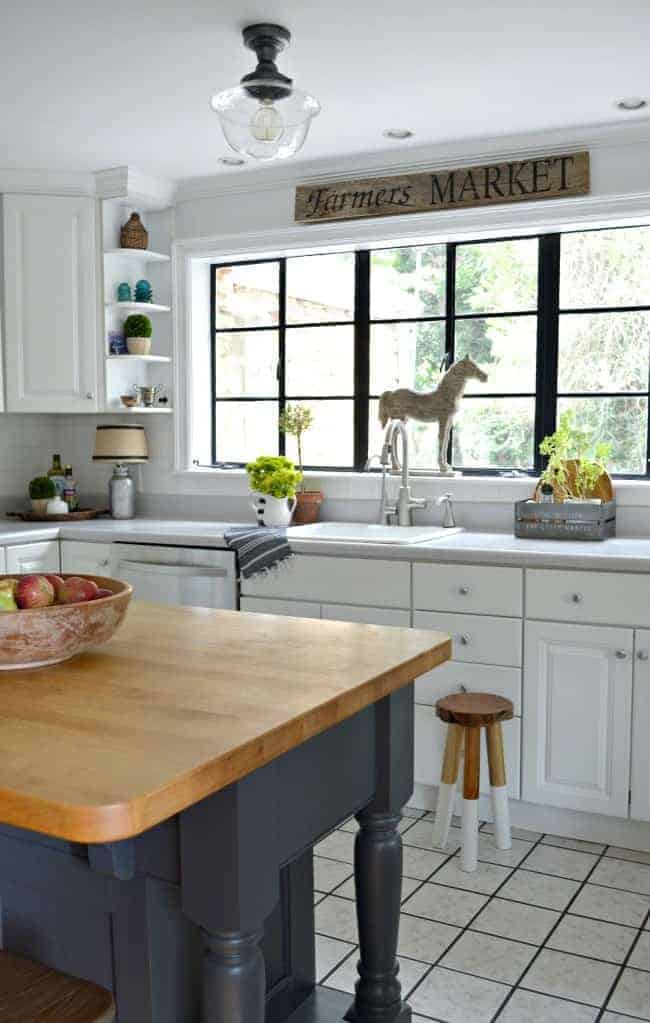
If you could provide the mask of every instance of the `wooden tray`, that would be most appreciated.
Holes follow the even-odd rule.
[[[65,514],[47,514],[43,515],[35,512],[13,512],[7,513],[7,518],[13,518],[28,522],[62,522],[90,520],[109,513],[107,509],[81,509]]]

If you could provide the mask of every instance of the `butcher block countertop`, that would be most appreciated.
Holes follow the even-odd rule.
[[[58,665],[27,671],[0,672],[0,822],[80,843],[103,843],[135,836],[233,782],[385,696],[451,657],[449,637],[429,631],[190,608],[166,607],[134,601],[122,626],[110,643]]]

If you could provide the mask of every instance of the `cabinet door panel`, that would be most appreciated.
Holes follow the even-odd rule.
[[[523,799],[560,807],[627,817],[629,787],[633,633],[628,629],[528,622],[525,633],[523,772]]]
[[[61,571],[70,574],[82,574],[111,576],[111,548],[109,544],[78,541],[61,541]]]
[[[242,597],[240,601],[240,610],[251,612],[310,618],[321,618],[321,612],[319,603],[266,598]]]
[[[4,197],[4,235],[6,404],[9,412],[89,412],[97,409],[97,335],[98,313],[97,279],[96,204],[92,198],[13,195]]]
[[[6,547],[6,554],[7,572],[19,574],[42,573],[58,574],[60,569],[59,546],[58,540]]]
[[[323,604],[322,609],[322,617],[326,619],[378,625],[410,627],[410,614],[407,610],[381,608],[351,605],[337,605]]]
[[[640,631],[635,632],[635,654],[633,696],[631,801],[630,814],[633,819],[650,821],[650,631]]]
[[[447,726],[437,718],[433,707],[415,705],[415,781],[421,784],[439,786]],[[503,723],[504,750],[506,761],[506,769],[509,795],[513,798],[519,798],[521,723],[519,717]],[[489,777],[484,730],[482,730],[481,747],[481,778],[480,791],[484,794],[489,793]],[[462,760],[459,778],[459,792],[462,788]]]

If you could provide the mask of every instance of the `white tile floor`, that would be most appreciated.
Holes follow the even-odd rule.
[[[432,848],[433,815],[408,808],[401,826],[404,848],[404,878],[398,954],[403,992],[413,1011],[414,1023],[623,1023],[650,1021],[650,854],[515,829],[512,851],[500,852],[493,846],[491,824],[481,826],[478,871],[472,875],[458,869],[457,842],[446,856]],[[349,821],[315,847],[315,898],[317,971],[320,984],[347,992],[353,992],[358,952],[352,863],[355,822]]]

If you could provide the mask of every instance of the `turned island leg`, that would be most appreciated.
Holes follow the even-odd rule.
[[[265,963],[259,943],[262,937],[261,931],[244,935],[240,933],[212,934],[202,930],[204,948],[203,957],[202,1002],[203,1020],[207,1023],[226,1021],[230,1023],[263,1023],[265,1016]]]

